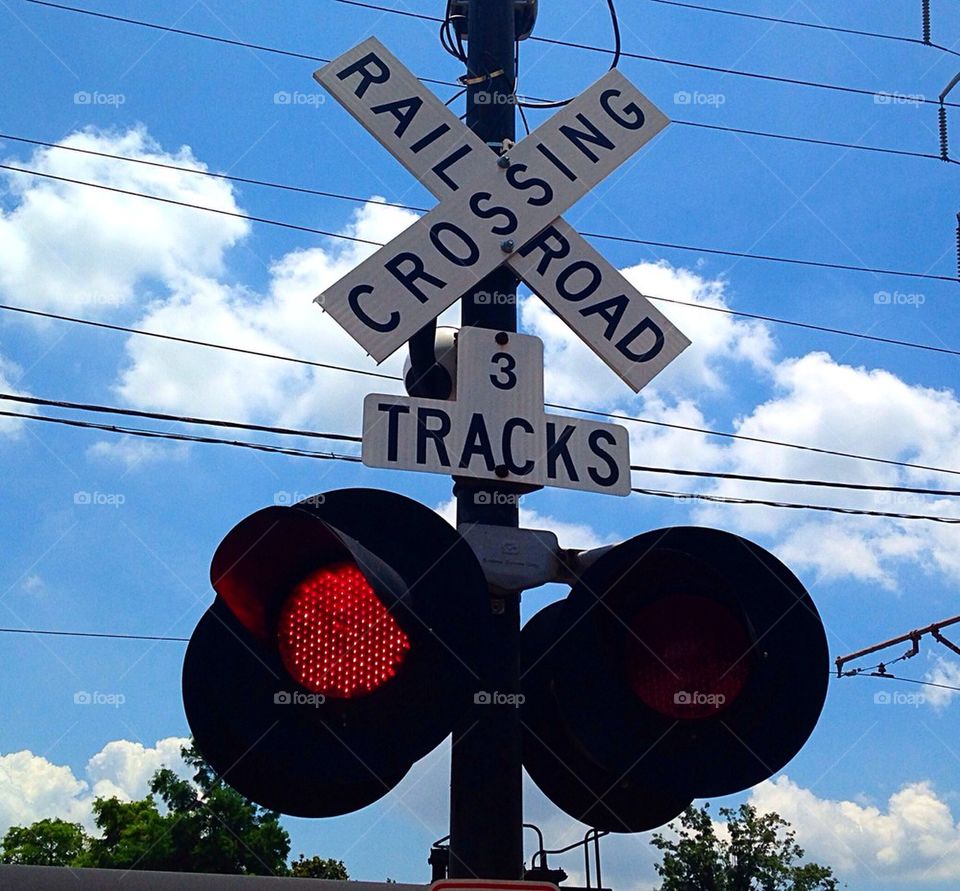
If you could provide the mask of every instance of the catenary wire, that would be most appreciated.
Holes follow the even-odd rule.
[[[87,181],[53,174],[29,168],[0,164],[0,168],[8,171],[155,201],[176,206],[214,213],[281,228],[381,247],[383,243],[278,220],[210,207]],[[847,271],[930,280],[957,282],[960,278],[952,276],[830,262],[780,257],[728,250],[654,241],[622,236],[583,232],[584,236],[627,243],[661,247],[696,252]]]
[[[68,631],[64,630],[39,629],[0,627],[0,633],[35,635],[42,635],[85,638],[129,640],[174,642],[188,643],[190,638],[155,635],[125,634],[117,633]]]
[[[898,91],[873,90],[869,89],[742,70],[630,52],[621,49],[620,55],[624,58],[662,63],[667,65],[767,81],[873,97],[880,95],[907,95]],[[340,3],[386,13],[436,22],[442,22],[441,17],[383,6],[358,0],[336,0]],[[554,38],[532,35],[530,41],[612,55],[615,51],[605,47]],[[940,100],[912,94],[910,98],[921,104],[940,105]],[[943,103],[955,107],[960,107],[960,103]],[[29,2],[42,2],[42,0],[29,0]]]
[[[880,679],[892,680],[945,689],[949,690],[960,691],[960,687],[929,681],[886,674],[859,674],[851,676],[874,677]]]
[[[735,433],[630,416],[610,412],[554,403],[546,403],[546,407],[559,410],[605,417],[621,422],[630,422],[681,430],[698,434],[746,441],[773,446],[812,452],[891,466],[949,474],[960,475],[960,471],[917,464],[777,440],[772,440]],[[400,381],[400,377],[359,369],[325,364],[287,356],[181,337],[129,327],[14,306],[0,304],[0,311],[9,311],[123,333],[144,336],[207,348],[241,353],[247,355],[296,363],[346,373],[370,376],[392,381]]]
[[[362,459],[356,456],[282,448],[247,442],[130,428],[49,416],[6,411],[0,411],[0,417],[11,417],[34,421],[65,425],[76,428],[91,429],[123,435],[130,435],[169,440],[222,445],[245,448],[298,457],[355,463],[361,463]],[[755,505],[779,508],[800,509],[841,514],[907,520],[928,521],[949,524],[960,524],[960,518],[943,517],[921,514],[906,514],[830,506],[770,501],[752,498],[738,498],[697,493],[672,492],[639,488],[632,488],[633,493],[688,501],[697,500],[739,505]]]

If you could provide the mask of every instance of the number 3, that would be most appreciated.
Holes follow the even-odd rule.
[[[491,358],[491,362],[497,363],[501,363],[496,374],[491,374],[490,379],[492,384],[499,389],[504,390],[509,390],[514,388],[517,383],[517,376],[515,373],[516,365],[516,361],[512,355],[502,352],[497,352]]]

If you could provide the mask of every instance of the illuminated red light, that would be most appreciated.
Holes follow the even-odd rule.
[[[730,707],[743,690],[750,672],[750,640],[742,621],[727,607],[708,598],[686,595],[673,595],[653,602],[642,608],[631,620],[626,651],[626,666],[629,683],[636,695],[651,708],[665,715],[682,720],[709,718]]]
[[[311,691],[335,698],[354,698],[370,693],[394,677],[411,646],[408,637],[375,593],[363,574],[354,563],[343,562],[319,570],[302,582],[284,604],[278,627],[279,650],[284,665],[296,681]]]

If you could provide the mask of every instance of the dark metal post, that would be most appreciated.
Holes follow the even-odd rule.
[[[521,879],[523,872],[521,766],[519,709],[508,705],[475,703],[465,723],[454,732],[451,768],[450,878]],[[468,57],[470,78],[483,78],[468,86],[466,123],[497,152],[505,139],[516,139],[514,92],[515,74],[515,0],[468,0]],[[478,682],[478,692],[511,694],[519,691],[519,593],[490,592],[497,637],[492,648],[489,675]],[[497,329],[502,332],[516,332],[517,317],[516,294],[518,279],[505,264],[486,278],[462,302],[462,325]],[[485,482],[459,483],[455,487],[458,524],[479,523],[517,527],[519,522],[518,498],[511,488]]]

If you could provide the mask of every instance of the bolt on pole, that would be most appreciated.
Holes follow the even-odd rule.
[[[478,697],[463,724],[454,731],[451,765],[450,852],[450,878],[521,879],[523,872],[521,728],[519,709]],[[514,86],[516,81],[515,0],[469,0],[467,27],[468,52],[467,125],[501,155],[505,140],[514,141],[516,134]],[[519,592],[490,592],[495,628],[488,677],[478,679],[478,692],[510,694],[519,692]],[[502,331],[506,339],[517,327],[516,293],[519,280],[505,263],[462,299],[462,327],[476,326]],[[482,481],[455,485],[458,525],[479,523],[513,527],[519,526],[519,497],[509,488]]]

